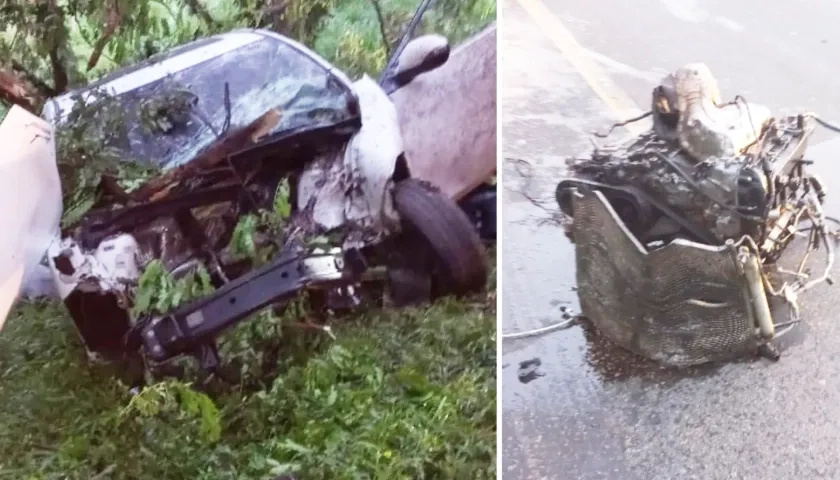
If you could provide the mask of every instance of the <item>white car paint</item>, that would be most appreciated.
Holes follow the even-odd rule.
[[[51,275],[60,298],[64,299],[78,288],[88,291],[107,292],[119,294],[127,293],[129,285],[133,284],[141,277],[138,264],[139,247],[135,238],[128,234],[121,234],[102,241],[93,252],[85,252],[71,237],[52,242],[48,248],[47,255],[50,260],[64,254],[74,269],[73,274],[62,274],[56,267],[54,261],[49,261]]]
[[[262,39],[262,35],[246,31],[237,31],[219,35],[217,41],[208,44],[169,58],[149,66],[119,77],[100,86],[96,91],[113,96],[117,96],[144,86],[204,62],[258,41]],[[56,125],[61,124],[74,107],[76,100],[72,95],[63,95],[57,98],[47,102],[41,116]],[[95,92],[90,92],[83,98],[86,103],[95,99]]]
[[[362,126],[338,156],[324,157],[306,166],[299,183],[297,203],[300,209],[314,202],[313,220],[322,228],[332,229],[348,222],[355,223],[363,228],[386,233],[399,224],[399,218],[394,208],[391,193],[391,178],[399,155],[403,153],[403,142],[395,107],[391,100],[375,81],[366,75],[352,85],[358,97],[361,111]]]
[[[449,43],[447,38],[441,35],[433,34],[429,34],[418,37],[407,44],[405,48],[401,53],[397,65],[397,71],[404,71],[416,68],[422,64],[432,52],[449,47]]]
[[[55,141],[53,128],[49,123],[18,106],[12,106],[0,126],[0,143],[5,151],[0,156],[0,187],[3,209],[3,235],[0,235],[0,328],[25,284],[37,275],[41,261],[50,243],[59,236],[60,222],[63,208],[61,188],[55,156]]]

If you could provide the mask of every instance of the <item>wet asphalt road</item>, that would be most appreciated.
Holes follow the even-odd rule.
[[[504,0],[500,42],[503,109],[503,332],[523,331],[561,320],[564,309],[576,310],[573,250],[551,215],[556,209],[551,197],[565,156],[589,151],[588,132],[604,129],[631,109],[630,99],[646,111],[651,88],[668,71],[691,61],[705,61],[717,76],[725,99],[740,93],[749,101],[767,104],[777,112],[812,111],[840,122],[840,27],[840,3],[816,0],[798,5],[742,0],[738,2],[675,0],[600,1],[568,0]],[[503,342],[503,479],[840,479],[840,303],[840,285],[817,287],[801,299],[805,322],[785,340],[782,361],[751,360],[685,371],[664,371],[621,351],[581,326],[533,338]],[[808,152],[829,188],[827,214],[840,214],[840,136],[820,131]],[[567,29],[583,49],[571,50],[564,34],[546,27],[546,10]],[[534,374],[520,380],[519,364],[534,359],[541,361]]]

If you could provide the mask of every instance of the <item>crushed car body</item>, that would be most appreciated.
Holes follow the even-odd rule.
[[[87,119],[95,128],[102,146],[123,162],[157,167],[156,173],[130,189],[104,176],[91,209],[59,231],[55,218],[50,242],[31,265],[47,270],[92,358],[113,361],[139,355],[148,364],[160,364],[183,355],[194,356],[210,372],[220,364],[215,339],[227,329],[265,308],[280,308],[305,291],[317,311],[331,312],[359,306],[363,277],[383,266],[381,278],[393,302],[399,305],[446,294],[478,291],[486,284],[487,262],[481,239],[466,213],[436,186],[413,175],[406,154],[397,109],[389,96],[422,74],[446,63],[450,49],[445,37],[421,36],[405,44],[379,83],[366,75],[353,82],[310,49],[272,32],[243,30],[196,41],[85,89],[51,101],[42,115],[59,127]],[[150,265],[156,262],[174,279],[203,274],[213,291],[163,311],[136,313],[138,287]],[[281,200],[282,226],[261,228],[252,242],[271,248],[272,255],[260,263],[236,254],[230,246],[242,219],[275,210]],[[55,168],[54,149],[44,148],[39,161]],[[19,286],[13,264],[3,273]],[[61,185],[48,195],[58,195],[58,218],[61,211]],[[233,77],[219,74],[227,69],[239,69]]]
[[[791,329],[799,320],[798,297],[802,292],[827,279],[835,256],[822,205],[826,193],[819,178],[808,170],[804,154],[810,136],[819,120],[814,115],[773,116],[767,108],[741,99],[724,104],[715,79],[705,64],[689,64],[665,78],[652,94],[653,128],[623,143],[596,149],[590,157],[569,159],[570,178],[562,179],[557,188],[557,201],[562,210],[572,218],[571,236],[576,246],[578,292],[584,316],[615,343],[667,366],[686,366],[727,359],[757,351],[779,358],[772,341]],[[772,314],[776,301],[790,306],[790,318]],[[821,248],[824,264],[810,266],[811,253]],[[787,252],[800,254],[792,268],[786,268]],[[805,238],[806,246],[794,245],[795,238]]]

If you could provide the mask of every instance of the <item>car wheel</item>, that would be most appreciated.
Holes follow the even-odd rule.
[[[394,197],[395,207],[409,232],[416,234],[428,243],[449,293],[466,293],[482,289],[486,284],[488,269],[485,251],[480,238],[472,223],[463,210],[456,203],[430,184],[416,179],[406,179],[395,184]]]

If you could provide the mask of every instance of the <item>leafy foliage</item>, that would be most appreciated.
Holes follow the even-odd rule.
[[[390,53],[396,47],[405,27],[420,2],[415,0],[396,0],[379,2],[385,24],[380,30],[378,18],[370,0],[345,0],[340,3],[320,25],[319,34],[315,37],[314,48],[322,55],[341,67],[351,75],[376,74],[383,69]],[[438,0],[425,14],[417,33],[437,33],[447,36],[453,44],[459,43],[494,20],[496,9],[495,0]],[[362,27],[350,29],[346,28],[348,23]],[[383,41],[381,29],[385,32],[387,43]]]
[[[119,419],[123,421],[132,421],[141,425],[149,418],[166,418],[171,423],[183,424],[196,422],[199,440],[208,444],[214,443],[220,440],[222,429],[220,412],[211,398],[205,394],[197,391],[187,384],[172,381],[155,384],[145,388],[130,400],[127,406],[119,412]]]
[[[23,305],[9,321],[0,339],[0,466],[0,479],[74,479],[108,478],[114,480],[171,478],[198,479],[267,479],[284,472],[299,471],[307,479],[488,479],[495,478],[495,312],[484,298],[474,298],[475,303],[446,300],[427,308],[394,311],[374,310],[336,325],[336,342],[296,329],[279,330],[277,323],[245,323],[225,338],[225,354],[234,362],[250,362],[248,355],[268,352],[260,342],[283,340],[283,352],[273,363],[275,375],[258,388],[245,384],[203,392],[178,381],[161,382],[133,397],[108,368],[88,365],[71,324],[60,305],[37,303]]]
[[[252,261],[254,265],[262,265],[269,261],[277,251],[286,233],[285,226],[285,221],[289,216],[288,192],[284,198],[283,193],[278,187],[278,192],[275,198],[275,211],[260,210],[257,214],[250,214],[241,216],[233,232],[229,248],[230,252],[236,260],[247,259]]]
[[[182,304],[209,294],[214,290],[210,276],[206,269],[202,265],[181,278],[176,279],[165,268],[160,260],[155,259],[148,263],[139,280],[137,290],[134,299],[132,314],[135,318],[143,314],[160,313],[168,312]]]
[[[314,46],[318,52],[352,74],[364,72],[375,74],[384,66],[384,52],[390,52],[401,35],[406,22],[419,4],[419,0],[149,0],[5,0],[0,10],[0,65],[24,78],[42,95],[55,95],[90,82],[107,73],[200,37],[237,28],[269,28]],[[433,32],[445,35],[455,44],[495,19],[495,0],[438,0],[424,17],[420,32]],[[376,7],[380,9],[385,24],[380,28]],[[388,39],[383,42],[382,31]]]

